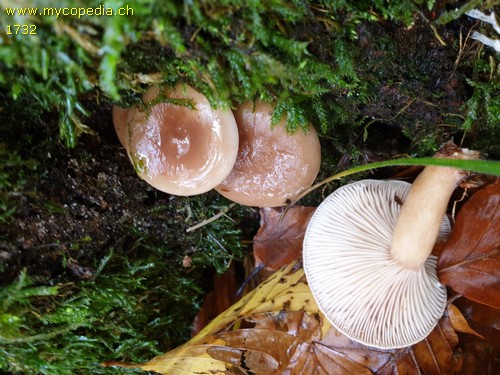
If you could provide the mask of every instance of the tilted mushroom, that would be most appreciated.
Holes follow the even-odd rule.
[[[311,186],[315,179],[319,170],[321,161],[321,152],[319,140],[315,130],[311,125],[306,133],[300,130],[292,134],[288,133],[285,128],[285,118],[271,128],[271,120],[273,109],[272,104],[247,102],[236,109],[235,116],[239,131],[240,143],[238,156],[233,172],[215,189],[221,194],[227,198],[243,205],[265,207],[283,206],[288,199],[293,199],[302,191]]]
[[[352,339],[366,345],[385,349],[407,347],[425,338],[435,326],[442,315],[446,305],[446,288],[440,284],[436,274],[436,258],[430,255],[439,233],[444,237],[451,229],[445,213],[449,199],[457,184],[466,175],[463,171],[453,168],[429,166],[418,176],[413,185],[399,181],[364,180],[343,186],[330,195],[317,209],[310,222],[304,239],[303,256],[304,267],[310,288],[323,313],[337,329]],[[443,152],[435,156],[467,159],[478,158],[477,152],[457,148],[447,144]]]
[[[222,182],[231,171],[236,160],[238,149],[238,131],[234,116],[231,111],[212,108],[207,98],[187,85],[179,85],[172,89],[151,88],[142,96],[146,108],[142,110],[136,107],[127,110],[117,107],[113,108],[113,119],[119,139],[125,148],[139,176],[157,189],[171,194],[185,196],[199,194],[209,191]],[[179,100],[189,101],[194,105],[194,109],[179,104]],[[161,93],[163,97],[156,105],[153,101],[157,101]]]

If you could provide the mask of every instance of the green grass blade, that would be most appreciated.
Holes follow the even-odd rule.
[[[496,175],[500,175],[500,161],[476,160],[466,160],[442,158],[436,158],[428,157],[430,158],[399,159],[389,160],[362,165],[339,173],[331,177],[332,178],[336,176],[336,179],[357,173],[374,169],[391,166],[436,166],[451,167],[478,173]]]
[[[299,195],[290,205],[293,205],[308,194],[317,188],[325,184],[350,175],[375,169],[392,166],[433,166],[452,167],[478,173],[500,176],[500,161],[478,160],[466,160],[443,158],[430,158],[409,158],[389,160],[367,164],[355,167],[345,171],[340,172],[314,185]]]

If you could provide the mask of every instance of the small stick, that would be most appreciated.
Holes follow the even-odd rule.
[[[186,232],[191,232],[200,228],[216,220],[222,216],[223,216],[232,208],[236,205],[235,203],[231,203],[228,207],[221,211],[217,214],[208,219],[204,220],[201,222],[197,224],[186,229]]]

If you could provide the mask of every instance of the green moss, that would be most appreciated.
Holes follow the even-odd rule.
[[[107,358],[113,359],[119,352],[119,357],[137,360],[143,355],[157,354],[158,342],[148,340],[148,329],[153,328],[161,329],[161,325],[170,323],[162,320],[154,322],[148,311],[154,311],[155,303],[147,299],[162,293],[149,292],[138,265],[129,271],[128,277],[103,273],[94,280],[81,285],[76,294],[71,284],[58,287],[41,287],[31,286],[32,282],[23,272],[18,281],[2,291],[9,297],[9,304],[3,304],[0,316],[7,317],[0,326],[0,368],[14,372],[63,374],[88,373],[113,373],[108,369],[101,368],[100,363]],[[112,258],[115,262],[120,259]]]
[[[465,118],[461,126],[465,132],[475,134],[480,140],[498,136],[500,132],[500,71],[497,67],[500,63],[500,61],[491,55],[489,58],[489,64],[486,63],[487,59],[473,61],[473,73],[472,77],[466,79],[467,84],[472,88],[472,96],[464,103]],[[488,148],[488,142],[480,144],[484,147]]]
[[[349,47],[351,40],[356,37],[355,27],[363,20],[386,18],[410,23],[420,2],[402,1],[394,4],[381,1],[373,3],[342,1],[311,2],[293,1],[277,1],[269,2],[232,0],[221,3],[217,1],[193,1],[188,5],[179,1],[157,2],[133,1],[126,4],[133,9],[134,15],[107,17],[65,17],[35,16],[29,19],[37,26],[37,35],[4,35],[0,47],[1,66],[0,85],[15,100],[28,96],[39,102],[43,111],[55,111],[59,113],[60,138],[71,148],[75,145],[80,134],[92,131],[84,124],[88,112],[82,104],[81,97],[94,90],[100,90],[115,100],[128,91],[141,92],[144,86],[155,82],[174,83],[180,80],[186,81],[206,94],[214,106],[229,106],[233,103],[255,98],[278,101],[278,106],[287,110],[291,132],[304,123],[306,115],[313,115],[308,120],[319,120],[322,129],[331,127],[324,119],[324,112],[303,113],[313,102],[318,111],[321,96],[333,88],[351,90],[357,87],[358,81]],[[102,2],[95,0],[85,3],[74,0],[65,5],[72,6],[98,7]],[[10,17],[2,12],[1,20],[5,25],[23,17]],[[312,50],[321,42],[323,50],[332,50],[324,56],[322,52]],[[15,3],[15,7],[32,6],[27,1]],[[50,1],[40,1],[37,6],[54,6]],[[301,30],[315,30],[319,32],[312,34],[302,34]],[[118,4],[107,2],[103,6],[118,8]]]
[[[238,223],[247,215],[254,215],[253,208],[235,207],[224,217],[188,233],[186,229],[227,209],[227,200],[214,193],[192,198],[173,197],[162,204],[144,204],[145,210],[107,230],[121,234],[108,240],[109,245],[100,245],[97,240],[88,235],[55,244],[50,256],[58,259],[68,272],[58,283],[43,274],[29,277],[24,270],[15,282],[1,286],[0,295],[0,370],[30,374],[42,373],[59,374],[87,374],[130,373],[134,370],[119,370],[101,367],[101,362],[116,360],[138,363],[171,349],[189,339],[191,323],[211,285],[212,274],[225,272],[231,261],[241,261],[246,253]],[[86,260],[84,265],[78,263],[79,253],[92,251],[93,262]],[[57,215],[68,215],[68,210],[59,210]],[[183,264],[184,257],[191,259],[191,265]]]
[[[410,25],[415,22],[415,15],[433,7],[435,1],[363,2],[346,1],[270,2],[232,0],[221,3],[217,1],[192,1],[189,6],[176,0],[162,3],[135,1],[128,4],[135,12],[130,16],[70,18],[39,17],[33,19],[37,26],[37,36],[5,36],[0,47],[1,64],[0,87],[14,101],[30,102],[38,108],[38,113],[57,111],[61,139],[70,147],[75,145],[80,134],[93,132],[84,122],[89,112],[82,103],[82,97],[98,90],[124,105],[136,104],[141,93],[149,84],[160,83],[173,84],[179,81],[187,82],[203,92],[214,106],[229,106],[250,99],[272,100],[278,102],[273,119],[275,123],[286,112],[288,130],[295,131],[310,121],[325,133],[336,127],[336,119],[355,118],[355,123],[364,113],[349,113],[340,101],[355,94],[358,103],[367,102],[372,94],[360,77],[360,68],[354,63],[358,55],[357,37],[360,23],[386,19]],[[471,109],[463,129],[469,129],[481,96],[495,93],[482,85],[467,106]],[[434,24],[449,23],[477,4],[471,0],[457,14],[445,13]],[[490,98],[486,111],[490,124],[495,112],[494,94]],[[102,4],[95,0],[85,3],[74,1],[67,5],[96,7]],[[420,79],[422,75],[412,68],[410,58],[405,66]],[[2,22],[7,23],[13,20],[2,13]],[[49,2],[41,0],[40,5],[50,6]],[[23,1],[15,6],[31,6]]]
[[[449,47],[429,47],[435,40],[429,24],[422,17],[435,1],[208,1],[159,1],[140,0],[128,2],[135,12],[131,17],[34,18],[39,34],[35,37],[0,35],[0,127],[10,146],[0,145],[0,224],[8,225],[21,205],[11,198],[19,194],[30,197],[36,193],[37,182],[50,166],[81,178],[94,173],[93,158],[107,154],[95,152],[95,147],[110,147],[105,136],[110,123],[109,108],[112,101],[125,106],[140,104],[140,96],[150,85],[186,82],[204,93],[214,106],[230,107],[250,99],[275,101],[274,124],[286,113],[288,130],[297,131],[310,122],[320,130],[324,153],[320,179],[348,166],[363,164],[371,158],[389,159],[400,152],[427,156],[452,135],[471,137],[470,145],[498,156],[500,151],[494,148],[499,129],[498,59],[485,49],[469,55],[455,68],[457,34],[448,38]],[[60,374],[133,372],[100,367],[101,362],[109,359],[140,363],[187,340],[191,321],[209,287],[212,274],[226,270],[230,262],[244,259],[247,250],[242,239],[250,239],[256,228],[246,228],[247,220],[255,225],[258,220],[255,209],[236,206],[219,219],[187,234],[186,229],[227,209],[230,202],[212,192],[193,198],[170,197],[126,180],[136,176],[100,166],[105,177],[115,173],[125,190],[118,192],[125,202],[110,198],[117,208],[103,208],[108,195],[96,195],[103,200],[83,202],[84,213],[115,215],[106,218],[111,235],[99,238],[94,234],[62,231],[57,248],[50,254],[59,267],[64,267],[63,276],[52,270],[30,276],[23,272],[0,292],[0,365],[2,371]],[[35,199],[27,207],[60,223],[72,214],[71,202],[87,198],[83,182],[67,188],[66,196],[60,197],[61,185],[46,187],[48,200],[41,203]],[[99,144],[88,140],[73,151],[57,145],[57,134],[66,146],[74,147],[82,133],[90,133],[97,124],[104,123]],[[465,82],[468,91],[460,91],[461,98],[453,96],[457,89],[445,90],[441,78],[457,78],[459,85]],[[317,204],[334,185],[307,197],[302,204]],[[89,279],[72,278],[70,268],[88,270]],[[67,1],[67,5],[99,6],[99,1]],[[413,44],[414,35],[424,38],[420,49]],[[79,265],[77,259],[86,260],[85,254],[96,262]],[[5,24],[13,21],[0,13],[0,21]],[[40,6],[54,6],[53,2],[40,1]],[[104,106],[109,113],[95,117]],[[71,172],[68,159],[77,159]],[[21,247],[13,238],[0,238]],[[16,6],[29,5],[27,1],[19,1]],[[85,163],[87,170],[76,172]],[[139,160],[134,167],[143,168]]]
[[[23,272],[15,283],[1,290],[2,303],[0,311],[0,368],[6,371],[30,373],[73,374],[96,374],[117,373],[117,370],[101,367],[100,363],[107,360],[119,360],[131,362],[140,362],[178,345],[186,340],[193,315],[200,308],[203,280],[199,271],[189,272],[178,262],[173,261],[171,251],[164,247],[154,248],[137,238],[134,246],[129,250],[129,254],[116,254],[112,251],[102,259],[92,280],[76,284],[66,283],[56,287],[34,286],[32,280]],[[140,259],[134,255],[135,251],[141,253]],[[133,372],[123,370],[118,372]]]

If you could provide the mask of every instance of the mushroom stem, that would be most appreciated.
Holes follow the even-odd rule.
[[[420,269],[432,251],[437,238],[442,221],[447,209],[449,200],[458,183],[464,178],[466,172],[460,169],[448,167],[427,166],[415,180],[407,197],[403,204],[394,229],[390,253],[393,258],[406,267],[414,269]],[[466,159],[479,159],[479,152],[459,148],[450,141],[434,156],[439,158]]]

